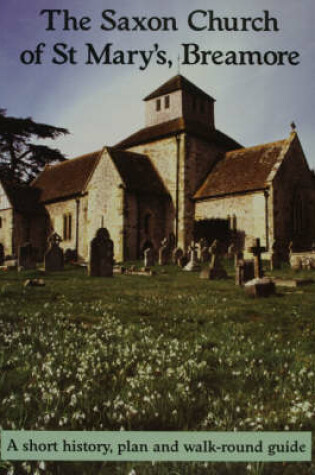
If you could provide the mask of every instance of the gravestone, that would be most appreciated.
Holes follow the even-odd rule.
[[[26,243],[19,247],[18,254],[18,267],[19,269],[28,270],[36,268],[36,261],[34,257],[34,250],[31,243],[30,242],[26,242]]]
[[[238,264],[239,261],[243,258],[243,254],[242,252],[237,245],[238,244],[232,243],[231,243],[228,249],[228,258],[234,260],[234,267],[236,268]]]
[[[246,283],[245,284],[244,286],[246,294],[252,297],[268,297],[271,295],[275,294],[275,284],[271,279],[264,277],[260,278],[256,278]]]
[[[200,254],[200,259],[201,263],[205,263],[210,261],[211,257],[211,255],[209,249],[209,245],[208,247],[205,243],[201,249]]]
[[[182,249],[180,248],[175,248],[172,253],[172,260],[173,264],[181,266],[181,264],[182,258],[184,254]]]
[[[4,249],[4,246],[0,243],[0,265],[1,267],[4,263],[5,257]]]
[[[155,265],[155,261],[154,256],[155,253],[153,248],[151,247],[144,249],[144,267],[150,267]]]
[[[166,265],[169,263],[170,257],[170,253],[169,242],[167,238],[165,237],[161,243],[161,246],[159,250],[159,262],[158,260],[159,265]]]
[[[197,248],[194,242],[192,242],[189,248],[189,260],[188,262],[183,269],[183,270],[188,271],[195,272],[200,270],[200,266],[197,261]]]
[[[267,251],[265,247],[260,246],[260,239],[256,238],[254,246],[249,249],[254,255],[254,270],[255,278],[245,283],[244,287],[247,294],[253,297],[267,297],[275,293],[275,284],[271,279],[265,278],[263,276],[262,264],[261,259],[261,254]]]
[[[254,268],[255,278],[259,278],[263,277],[263,271],[262,267],[261,254],[265,252],[266,252],[266,248],[261,246],[260,245],[260,240],[261,239],[257,238],[254,243],[255,245],[250,248],[250,252],[252,252],[254,256]]]
[[[280,268],[281,260],[281,252],[280,254],[281,249],[277,241],[274,241],[272,246],[272,250],[270,258],[270,270],[278,269]]]
[[[103,227],[98,229],[95,238],[91,241],[90,250],[89,272],[89,276],[96,277],[113,277],[113,269],[114,263],[113,254],[114,256],[113,247],[114,249],[113,242],[110,238],[108,230]]]
[[[252,260],[239,260],[237,265],[236,268],[236,274],[235,281],[236,285],[242,286],[247,282],[255,278],[254,271],[254,261]]]
[[[58,234],[54,232],[48,237],[49,248],[44,257],[45,271],[52,272],[56,272],[64,270],[64,255],[63,251],[60,247],[61,238]]]
[[[219,279],[223,279],[227,278],[227,274],[222,264],[220,246],[219,241],[216,239],[210,247],[211,259],[209,268],[203,270],[200,275],[200,278],[214,280]]]

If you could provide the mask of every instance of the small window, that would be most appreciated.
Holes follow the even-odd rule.
[[[72,236],[72,215],[70,214],[65,214],[63,217],[63,238],[66,242],[66,240],[71,240]]]
[[[156,111],[160,111],[161,109],[161,100],[159,99],[157,99],[156,104]]]
[[[166,97],[165,95],[164,102],[165,108],[169,108],[170,106],[170,97],[168,94]]]

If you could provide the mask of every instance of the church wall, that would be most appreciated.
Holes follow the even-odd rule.
[[[290,148],[286,156],[273,181],[273,198],[275,239],[282,243],[287,245],[292,239],[296,245],[307,246],[315,239],[315,197],[314,182],[312,176],[304,159],[303,153],[297,138]],[[294,202],[298,194],[303,203],[303,215],[304,226],[299,236],[297,236],[294,230],[293,215]]]
[[[29,239],[28,240],[37,251],[37,259],[42,262],[47,246],[47,235],[48,229],[47,225],[48,221],[48,216],[42,215],[35,215],[30,217]]]
[[[78,255],[86,260],[87,260],[88,256],[88,249],[89,245],[88,240],[88,195],[86,194],[79,198],[79,205],[78,203],[79,208],[78,212],[79,218],[78,241]]]
[[[95,170],[87,188],[88,194],[88,203],[87,220],[88,230],[87,234],[88,254],[91,240],[95,237],[96,232],[102,225],[108,229],[110,236],[114,244],[114,257],[117,262],[123,261],[124,257],[124,190],[120,176],[111,159],[105,150]]]
[[[51,231],[55,231],[62,239],[60,246],[65,250],[69,249],[74,250],[76,249],[76,211],[77,207],[75,198],[67,200],[48,204],[45,206],[50,218],[50,223],[49,227]],[[64,239],[64,216],[71,216],[71,238]]]
[[[142,200],[140,196],[139,204],[140,202],[139,211],[140,233],[140,253],[143,254],[143,248],[145,243],[149,241],[153,244],[153,246],[156,251],[160,248],[162,239],[168,235],[165,228],[165,215],[169,204],[165,198],[151,195],[152,196],[143,196]]]
[[[194,194],[197,190],[209,172],[214,163],[218,160],[223,150],[214,144],[210,144],[201,139],[187,135],[185,142],[185,152],[186,158],[183,176],[185,193],[183,195],[182,218],[181,220],[182,224],[180,232],[181,232],[181,239],[183,248],[187,250],[188,247],[193,238],[195,210],[195,204],[192,198]]]
[[[177,143],[175,135],[174,137],[170,137],[153,142],[135,146],[129,149],[134,152],[147,155],[150,159],[163,181],[167,191],[170,193],[171,201],[165,214],[165,222],[164,229],[166,237],[171,232],[175,233],[175,214],[176,192],[176,174],[177,170],[176,166],[177,160]]]
[[[166,95],[146,101],[145,106],[145,122],[146,126],[151,126],[172,120],[177,118],[182,117],[183,113],[182,108],[182,91],[178,90]],[[169,108],[165,108],[165,96],[169,96]],[[159,98],[161,110],[157,111],[156,105]]]
[[[183,91],[183,114],[186,119],[190,120],[204,124],[208,126],[212,129],[214,128],[214,103],[209,99],[205,96],[201,95],[197,96],[186,91]]]
[[[178,142],[175,136],[159,140],[151,143],[135,146],[129,150],[147,155],[151,160],[158,172],[171,196],[172,200],[169,211],[166,215],[165,236],[171,232],[175,233],[176,180],[177,166],[177,153],[179,157],[178,215],[178,245],[186,251],[193,238],[194,219],[195,211],[195,205],[192,199],[195,192],[202,182],[211,167],[216,161],[224,150],[214,144],[210,144],[198,138],[190,136],[183,133],[178,135]],[[179,153],[176,151],[179,146]]]
[[[125,208],[125,260],[134,260],[143,256],[144,244],[150,242],[156,251],[159,249],[162,240],[165,236],[165,215],[168,204],[164,197],[149,195],[136,195],[133,193],[126,193]]]
[[[125,243],[124,256],[125,260],[137,260],[138,234],[138,201],[136,195],[133,193],[127,193],[126,191],[125,196],[124,214],[125,218]]]
[[[213,219],[221,219],[225,220],[230,217],[232,220],[236,218],[236,228],[240,235],[245,235],[245,249],[252,245],[252,240],[259,237],[263,246],[266,246],[266,230],[265,197],[263,192],[255,192],[247,194],[205,199],[196,202],[196,220]]]
[[[4,247],[4,251],[5,255],[13,255],[12,242],[13,217],[13,210],[9,208],[6,209],[2,210],[0,210],[1,225],[0,230],[0,242]]]

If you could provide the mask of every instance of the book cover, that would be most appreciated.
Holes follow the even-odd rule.
[[[311,473],[315,466],[303,458],[305,448],[298,435],[314,429],[314,275],[315,261],[314,96],[314,7],[310,0],[223,1],[117,2],[55,0],[3,0],[0,6],[0,328],[0,425],[2,431],[60,431],[55,442],[39,442],[30,438],[20,447],[12,439],[6,448],[13,456],[0,461],[2,473],[110,474],[270,474]],[[215,439],[156,442],[154,432],[229,433],[287,432],[287,439],[242,443],[228,437],[215,447]],[[125,439],[113,461],[110,446],[65,439],[62,431],[126,432]],[[265,458],[251,458],[252,453],[261,451],[264,444]],[[128,439],[128,431],[138,431],[139,439]],[[15,451],[25,452],[25,459],[14,460]],[[57,457],[61,451],[69,457],[63,460]]]

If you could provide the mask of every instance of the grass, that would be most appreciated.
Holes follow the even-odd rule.
[[[85,269],[69,267],[63,272],[41,275],[38,271],[1,273],[0,278],[0,422],[4,429],[138,430],[314,430],[315,318],[315,283],[296,289],[280,289],[275,296],[265,299],[252,299],[246,296],[243,289],[234,285],[234,274],[230,263],[226,263],[230,279],[222,281],[207,281],[199,279],[197,274],[182,271],[174,266],[156,267],[156,275],[152,277],[117,275],[112,279],[87,277]],[[46,465],[45,473],[85,474],[129,473],[134,467],[137,474],[236,473],[276,474],[309,473],[315,468],[308,464],[248,464],[179,464],[93,464],[55,463]],[[46,287],[23,287],[25,279],[41,276],[45,279]],[[17,473],[32,473],[39,468],[34,464],[16,467]],[[297,277],[289,268],[285,267],[272,274],[284,277]],[[312,271],[305,271],[297,276],[311,278]]]

